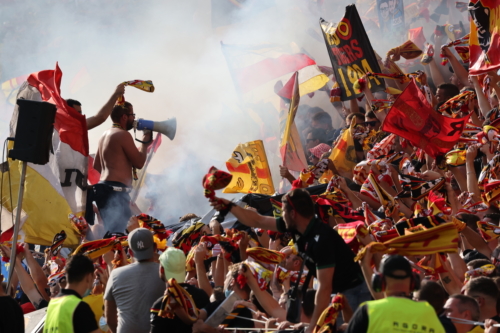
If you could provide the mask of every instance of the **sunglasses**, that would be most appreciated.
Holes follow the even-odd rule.
[[[378,121],[376,119],[375,121],[371,121],[365,122],[365,125],[373,127],[375,127]]]
[[[130,113],[132,114],[127,114],[127,116],[134,116],[135,118],[136,114],[134,113]]]
[[[316,140],[317,139],[306,139],[307,144],[308,143]]]

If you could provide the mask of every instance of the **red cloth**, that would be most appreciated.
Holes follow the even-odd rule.
[[[470,56],[470,64],[469,75],[480,75],[492,70],[498,70],[500,67],[500,38],[498,18],[498,12],[500,9],[500,2],[497,0],[470,0],[468,8],[469,12],[472,18],[470,21],[470,31],[471,31],[469,44]],[[476,25],[476,22],[480,24],[480,27]],[[484,31],[486,33],[480,33]]]
[[[28,314],[26,313],[34,312],[36,310],[32,303],[31,302],[27,302],[23,304],[22,303],[21,308],[24,314]]]
[[[398,98],[390,110],[382,126],[382,130],[388,132],[395,134],[410,141],[413,145],[423,149],[428,154],[434,158],[439,155],[443,155],[453,148],[453,147],[459,139],[469,119],[470,115],[460,118],[452,118],[446,117],[440,114],[433,109],[417,86],[413,80]]]
[[[54,126],[59,133],[60,140],[68,145],[74,150],[79,152],[85,156],[88,156],[89,149],[87,125],[85,116],[81,114],[67,104],[65,100],[60,95],[60,86],[62,77],[62,73],[57,63],[55,70],[46,70],[31,74],[27,80],[29,84],[39,90],[42,100],[56,105],[57,109]]]
[[[409,33],[408,38],[419,48],[424,50],[425,46],[426,39],[423,32],[423,27],[419,27],[417,28],[409,29]]]

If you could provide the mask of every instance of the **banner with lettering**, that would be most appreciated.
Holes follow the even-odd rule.
[[[437,156],[445,154],[452,149],[459,139],[469,119],[470,115],[460,118],[452,118],[444,116],[434,110],[427,100],[425,96],[416,85],[415,81],[412,81],[394,103],[383,123],[382,130],[388,132],[395,134],[410,141],[413,145],[423,149],[428,154],[434,158]]]
[[[353,88],[354,84],[368,72],[380,72],[380,68],[378,62],[355,5],[347,5],[345,15],[339,24],[333,24],[320,18],[320,25],[333,68],[335,76],[341,90],[341,100],[344,101],[360,97],[362,92]],[[385,90],[385,81],[379,78],[370,77],[368,81],[368,87],[373,91],[381,91]]]
[[[480,75],[492,70],[498,70],[500,67],[500,2],[497,0],[470,0],[468,9],[471,17],[470,24],[469,54],[470,60],[470,69],[469,71],[471,75]]]
[[[381,31],[392,35],[396,33],[400,33],[404,30],[405,26],[405,19],[404,15],[405,11],[404,7],[403,0],[377,0],[377,5],[379,21],[379,26]]]

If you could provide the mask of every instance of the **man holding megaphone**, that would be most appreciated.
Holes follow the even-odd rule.
[[[113,124],[112,128],[106,130],[100,139],[93,167],[101,174],[99,183],[93,186],[93,199],[96,203],[107,231],[114,232],[124,232],[128,221],[132,214],[130,207],[130,194],[135,169],[140,169],[144,166],[147,155],[147,148],[152,142],[152,132],[145,129],[140,148],[136,147],[132,136],[128,131],[134,128],[135,115],[132,104],[126,102],[122,105],[115,105],[111,113]]]

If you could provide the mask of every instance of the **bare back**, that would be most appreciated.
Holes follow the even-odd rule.
[[[102,136],[99,141],[94,167],[101,173],[100,180],[113,181],[120,182],[130,187],[132,183],[132,169],[133,165],[131,160],[127,155],[125,145],[133,144],[132,136],[127,132],[121,129],[115,128],[110,128]],[[132,147],[137,150],[136,146]],[[98,169],[99,165],[101,170]]]

